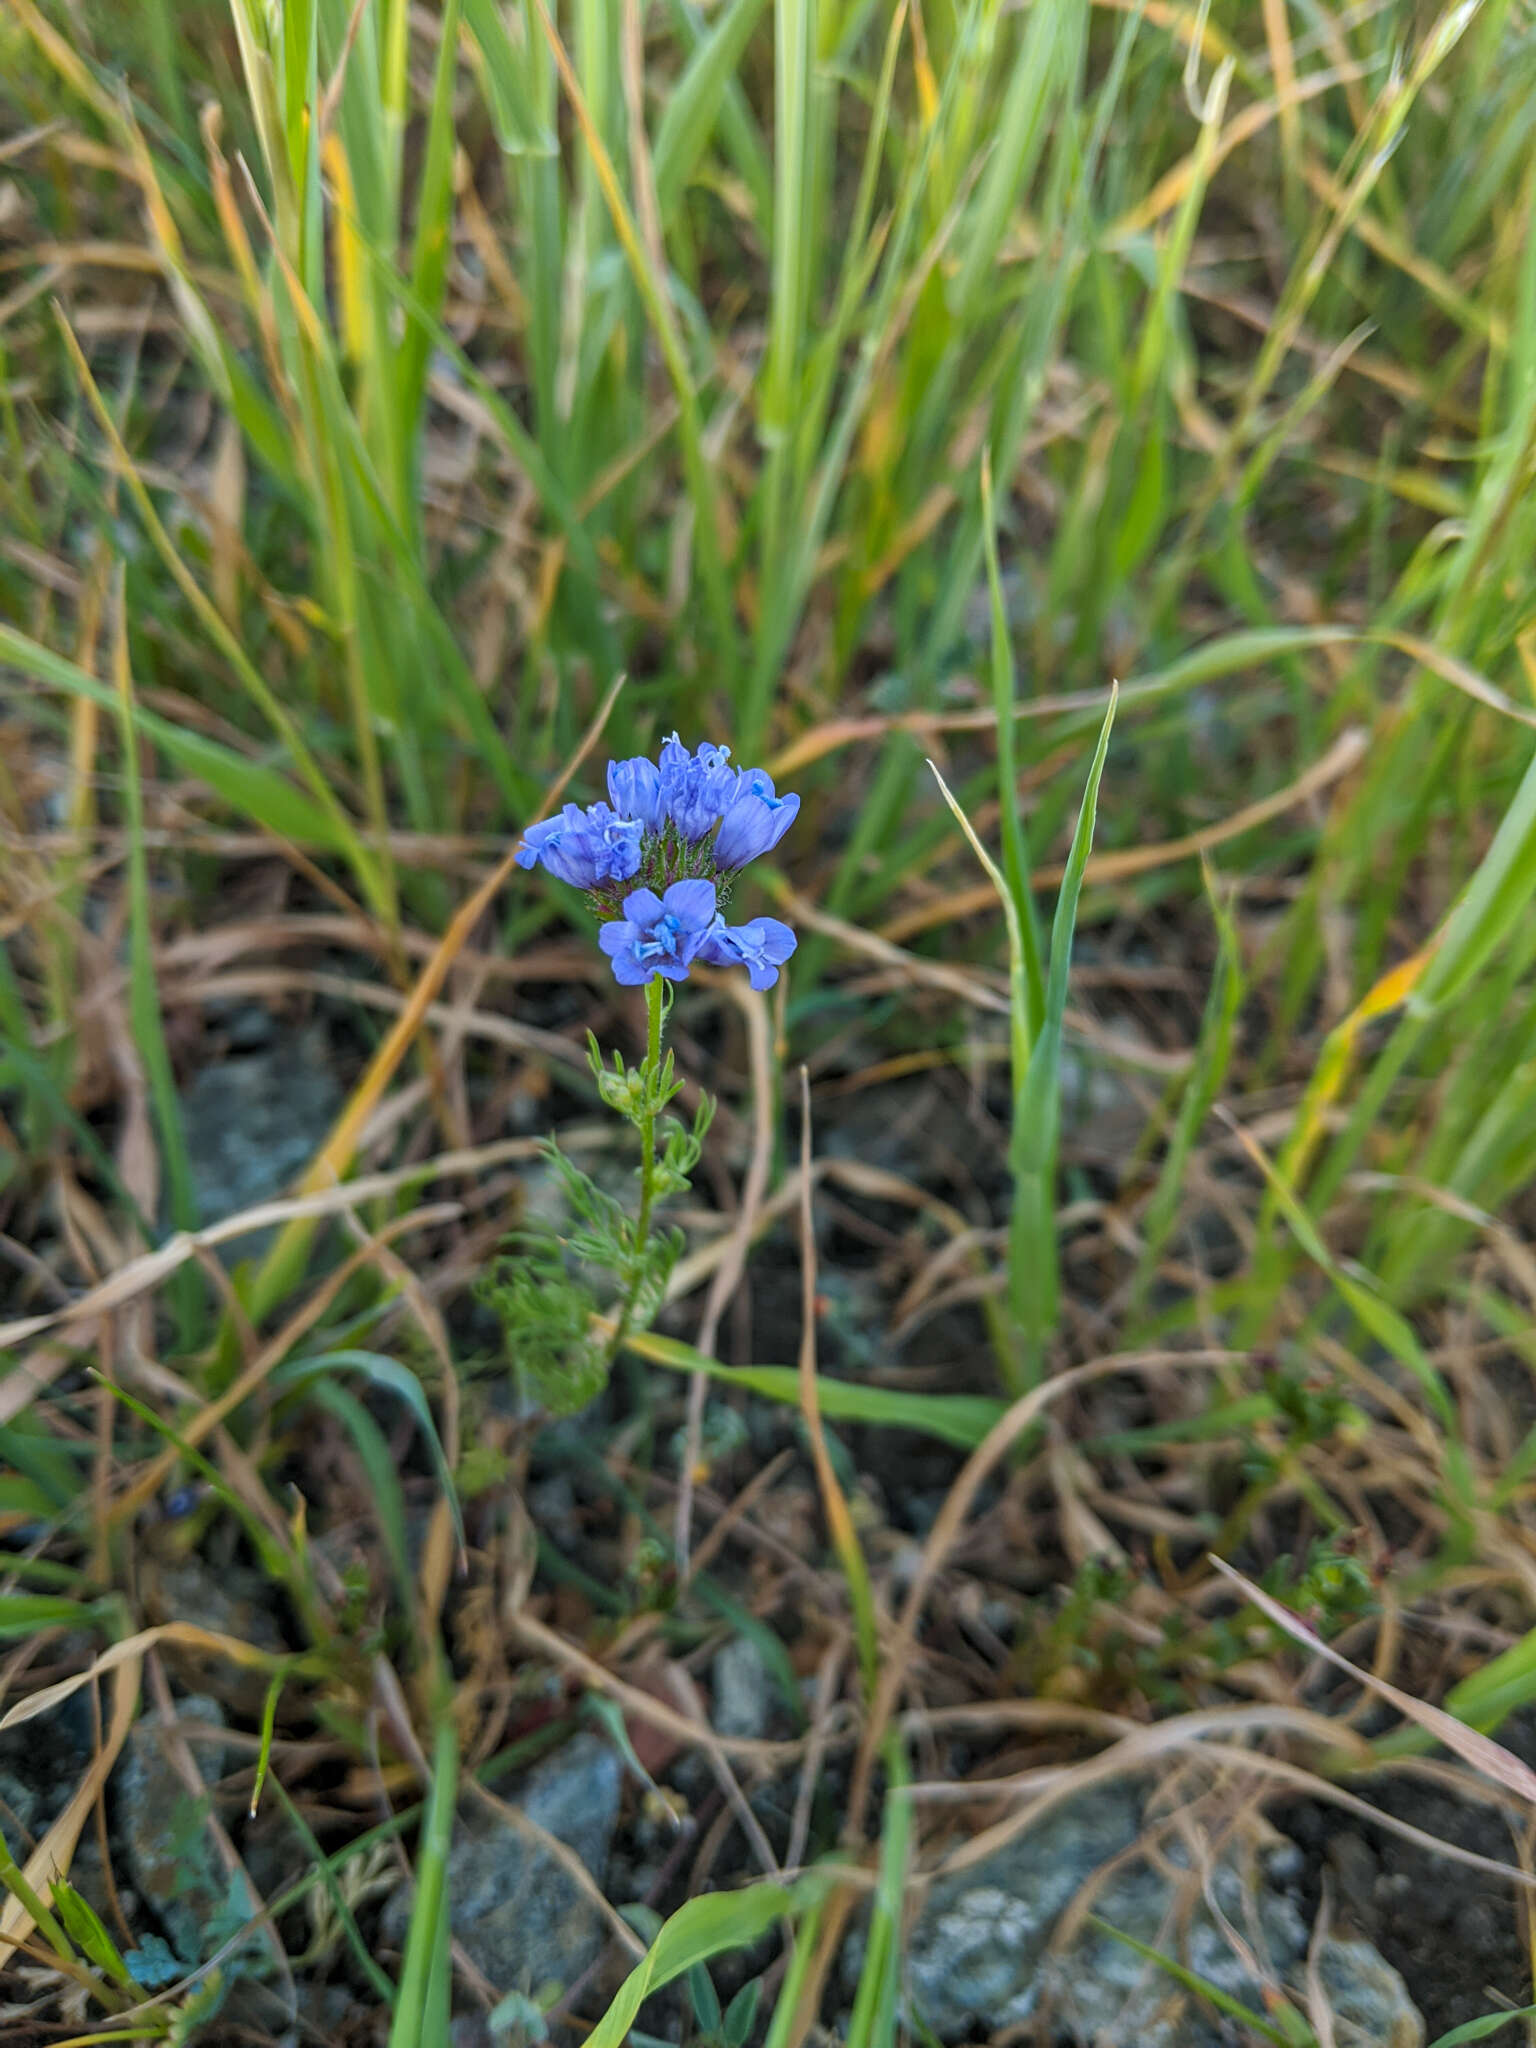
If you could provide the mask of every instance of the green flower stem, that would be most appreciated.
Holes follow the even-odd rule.
[[[659,974],[646,984],[648,1025],[646,1058],[642,1071],[644,1106],[639,1120],[642,1148],[640,1204],[637,1217],[630,1280],[606,1357],[610,1366],[617,1357],[629,1333],[644,1277],[646,1253],[656,1192],[656,1129],[666,984]]]

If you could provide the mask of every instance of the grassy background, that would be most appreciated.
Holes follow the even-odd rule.
[[[1229,1549],[1284,1509],[1291,1547],[1365,1527],[1381,1600],[1470,1603],[1513,1647],[1491,1678],[1443,1667],[1420,1677],[1506,1711],[1536,1690],[1529,1622],[1531,1344],[1536,670],[1536,29],[1526,5],[1230,6],[622,0],[125,7],[9,0],[0,12],[0,1218],[14,1283],[0,1407],[0,1510],[29,1554],[0,1600],[0,1626],[39,1655],[72,1623],[126,1644],[106,1709],[130,1716],[144,1661],[131,1515],[199,1460],[212,1495],[301,1617],[305,1646],[267,1695],[297,1717],[318,1701],[363,1756],[372,1658],[391,1658],[429,1801],[415,1850],[422,1884],[391,2041],[445,2038],[440,1873],[460,1753],[475,1753],[476,1705],[438,1648],[452,1543],[412,1575],[374,1407],[404,1397],[474,1499],[456,1302],[496,1217],[450,1251],[428,1236],[430,1160],[505,1138],[493,1104],[555,1063],[563,1117],[583,1104],[556,1037],[575,1014],[622,1039],[576,899],[505,878],[502,852],[574,762],[573,793],[597,793],[602,756],[709,733],[804,793],[769,896],[803,935],[769,1038],[716,999],[690,1077],[734,1099],[719,1158],[739,1178],[750,1099],[804,1059],[828,1106],[860,1075],[1011,1069],[999,1160],[1014,1179],[968,1250],[997,1370],[941,1414],[906,1383],[829,1396],[972,1445],[1013,1397],[1094,1359],[1207,1346],[1215,1375],[1147,1395],[1176,1438],[1257,1435],[1263,1457],[1237,1501],[1199,1504],[1203,1467],[1178,1468],[1195,1535]],[[320,990],[339,953],[371,987],[357,1029],[373,1060],[305,1187],[396,1169],[351,1245],[301,1219],[228,1290],[206,1259],[183,1259],[123,1315],[16,1333],[17,1322],[89,1289],[198,1216],[178,1101],[211,992]],[[308,1403],[329,1403],[379,1499],[396,1633],[381,1650],[316,1571],[277,1474]],[[860,1760],[888,1795],[848,1814],[847,1846],[883,1842],[875,1876],[893,1928],[870,1981],[895,1984],[906,1824],[893,1715],[920,1615],[895,1626],[885,1596]],[[1083,1051],[1135,1076],[1145,1127],[1118,1158],[1060,1181],[1055,1099]],[[793,1984],[816,1984],[844,1898],[796,1893]],[[1114,677],[1122,684],[1086,870],[1072,833]],[[742,1943],[786,1906],[758,1890],[681,1943]],[[326,1367],[369,1328],[371,1406]],[[777,2002],[774,2048],[804,2031],[812,1990]],[[1075,913],[1102,978],[1064,979]],[[854,2015],[860,2040],[894,2024],[879,1988]],[[1001,869],[985,875],[926,758]],[[1171,968],[1179,1000],[1123,993]],[[127,1999],[90,1949],[101,2006]],[[1159,1703],[1197,1690],[1196,1657]],[[1191,1223],[1216,1210],[1221,1257]],[[698,1358],[647,1338],[660,1366]]]

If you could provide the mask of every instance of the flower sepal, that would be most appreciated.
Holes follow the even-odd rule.
[[[672,1049],[667,1048],[656,1070],[626,1066],[618,1052],[613,1053],[611,1066],[605,1063],[596,1035],[588,1031],[589,1064],[603,1103],[636,1125],[661,1113],[680,1091],[682,1084],[676,1077]]]

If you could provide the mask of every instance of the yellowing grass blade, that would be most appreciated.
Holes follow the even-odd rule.
[[[1449,1748],[1478,1773],[1536,1805],[1536,1772],[1501,1745],[1441,1709],[1419,1700],[1352,1662],[1326,1643],[1288,1609],[1220,1559],[1211,1556],[1210,1563],[1272,1622],[1315,1654],[1349,1675]]]

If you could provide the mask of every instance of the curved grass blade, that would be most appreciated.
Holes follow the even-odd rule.
[[[348,838],[329,813],[277,771],[251,760],[187,727],[179,726],[135,703],[130,707],[133,731],[154,743],[179,768],[207,784],[233,810],[279,836],[312,847],[344,852]],[[113,690],[75,664],[0,622],[0,661],[9,663],[38,682],[115,711],[119,701]]]
[[[879,1426],[911,1429],[964,1449],[975,1448],[1004,1411],[1003,1404],[988,1397],[909,1392],[821,1376],[818,1381],[820,1406],[827,1417]],[[799,1404],[799,1381],[795,1369],[778,1366],[728,1367],[684,1343],[649,1332],[628,1334],[623,1348],[672,1370],[703,1373],[725,1385],[734,1385],[791,1407]]]
[[[346,1349],[291,1361],[272,1374],[270,1385],[300,1386],[324,1372],[341,1369],[362,1372],[372,1386],[395,1395],[406,1405],[421,1432],[451,1509],[457,1541],[462,1550],[466,1538],[453,1476],[420,1381],[409,1368],[389,1356],[362,1349]]]
[[[807,1886],[790,1889],[778,1884],[758,1884],[736,1892],[710,1894],[690,1900],[664,1923],[645,1959],[628,1975],[605,2015],[587,2037],[586,2048],[620,2048],[647,1997],[718,1953],[750,1946],[779,1918],[790,1914]]]

